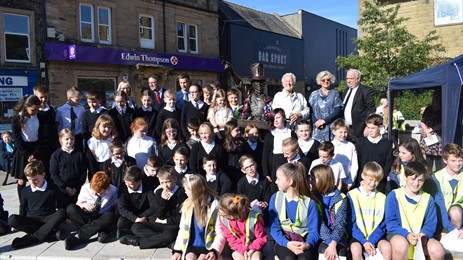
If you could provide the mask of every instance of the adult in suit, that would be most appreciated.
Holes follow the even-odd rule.
[[[176,92],[176,105],[178,109],[178,110],[182,111],[183,107],[184,107],[185,103],[191,100],[191,95],[189,95],[190,79],[189,75],[184,73],[183,73],[179,75],[178,76],[178,82],[181,89],[180,90]]]
[[[148,77],[148,85],[149,89],[152,93],[152,106],[155,111],[158,112],[165,106],[165,104],[163,100],[163,94],[165,90],[162,86],[162,81],[160,76],[156,74],[153,74]]]
[[[346,80],[348,88],[343,94],[342,98],[344,111],[344,119],[350,128],[349,132],[349,136],[352,142],[356,143],[358,139],[364,136],[365,122],[366,118],[371,114],[375,112],[374,91],[372,88],[360,84],[361,73],[356,69],[349,69],[346,75]]]

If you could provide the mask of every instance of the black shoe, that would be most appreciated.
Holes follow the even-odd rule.
[[[18,249],[30,246],[34,244],[39,242],[37,239],[28,234],[24,236],[16,238],[12,241],[12,245],[11,245],[13,249]]]
[[[74,247],[80,243],[80,242],[79,238],[74,235],[70,235],[64,240],[65,244],[65,248],[66,250],[70,250]]]
[[[101,231],[98,234],[98,240],[100,243],[104,243],[107,238],[111,235],[111,232]]]
[[[122,237],[121,237],[119,241],[123,244],[135,246],[139,246],[139,241],[138,237],[131,235],[126,235]]]
[[[116,237],[118,240],[124,236],[127,235],[133,235],[133,234],[130,229],[126,229],[120,228],[121,229],[117,229]]]

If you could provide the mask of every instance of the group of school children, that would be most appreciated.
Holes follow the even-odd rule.
[[[165,91],[165,109],[152,112],[151,93],[142,94],[142,107],[136,110],[125,93],[119,90],[115,96],[115,107],[108,111],[102,107],[100,94],[92,89],[86,95],[89,108],[85,110],[80,104],[81,94],[75,87],[67,91],[68,102],[55,110],[48,104],[48,89],[44,86],[34,87],[34,95],[25,97],[16,105],[12,125],[12,136],[7,132],[2,133],[6,152],[10,152],[11,164],[10,174],[18,179],[19,213],[11,215],[8,221],[12,229],[24,231],[27,235],[13,239],[12,248],[18,249],[49,240],[64,239],[66,250],[75,249],[97,234],[99,242],[104,242],[114,230],[120,243],[146,248],[172,247],[172,259],[216,259],[227,255],[222,253],[224,248],[231,249],[232,259],[262,259],[264,247],[268,240],[267,229],[275,242],[273,249],[279,259],[316,259],[320,256],[332,260],[344,255],[356,259],[381,254],[384,259],[406,259],[413,256],[414,247],[420,240],[427,256],[432,259],[444,259],[445,250],[439,241],[441,235],[456,229],[463,239],[462,220],[463,186],[459,178],[463,163],[463,149],[455,144],[445,145],[442,158],[447,167],[431,175],[416,140],[406,140],[398,146],[399,155],[394,160],[392,143],[381,136],[382,116],[370,115],[366,121],[367,136],[360,139],[356,145],[346,140],[349,128],[341,118],[332,125],[333,142],[320,142],[311,138],[311,123],[303,119],[292,128],[287,122],[284,110],[275,108],[270,115],[270,129],[262,142],[259,137],[259,129],[253,124],[246,125],[243,137],[236,121],[230,118],[221,123],[215,110],[212,122],[189,119],[186,125],[179,123],[186,109],[176,113],[175,92]],[[60,225],[65,222],[74,224],[78,231],[61,235]],[[57,122],[59,126],[59,135],[54,136]]]

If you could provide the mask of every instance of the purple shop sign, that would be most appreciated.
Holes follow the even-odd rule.
[[[46,43],[45,47],[46,55],[46,59],[49,61],[65,61],[101,64],[124,65],[154,65],[170,67],[178,69],[195,70],[205,71],[224,72],[224,66],[219,59],[212,59],[188,56],[150,52],[136,51],[107,48],[101,48],[90,46],[69,45],[57,43]]]

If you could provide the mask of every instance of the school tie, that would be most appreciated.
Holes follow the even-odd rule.
[[[352,89],[350,88],[347,95],[346,99],[344,100],[344,104],[343,104],[345,108],[347,104],[351,95],[352,91]]]
[[[155,97],[158,104],[162,103],[161,102],[160,96],[160,92],[158,91],[155,92]]]
[[[71,125],[71,130],[75,130],[75,121],[77,117],[77,116],[74,111],[73,107],[71,105],[70,109],[70,113]]]
[[[95,209],[95,213],[99,213],[100,210],[102,205],[102,197],[100,196],[98,196],[94,203]]]
[[[257,184],[257,180],[253,179],[255,180],[252,180],[250,184],[253,186],[255,186]]]
[[[188,92],[183,92],[183,100],[187,102],[189,101],[188,94]]]
[[[199,110],[199,105],[197,101],[195,104],[195,108]]]

